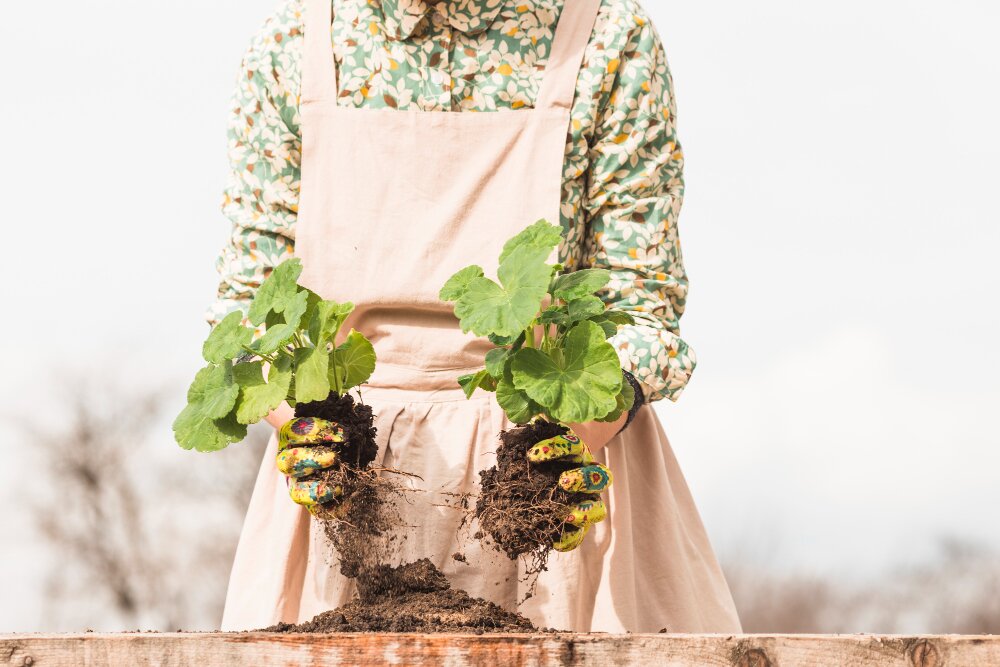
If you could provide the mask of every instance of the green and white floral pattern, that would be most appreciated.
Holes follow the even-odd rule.
[[[675,132],[675,104],[671,78],[661,41],[638,0],[604,0],[579,78],[567,141],[561,222],[567,235],[560,258],[570,268],[599,267],[612,270],[612,283],[602,296],[608,304],[633,313],[637,324],[624,328],[612,339],[623,365],[641,381],[647,400],[678,399],[696,364],[695,352],[678,336],[688,288],[677,229],[684,188],[682,151]],[[332,35],[340,77],[340,105],[360,107],[472,112],[509,112],[533,106],[564,0],[333,0],[335,17]],[[231,176],[223,194],[222,209],[234,228],[216,263],[222,278],[217,299],[205,315],[212,325],[233,310],[244,309],[269,270],[292,254],[300,179],[300,94],[304,1],[284,0],[259,30],[242,60],[228,130]]]

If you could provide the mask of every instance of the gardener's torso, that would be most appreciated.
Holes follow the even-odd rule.
[[[348,324],[366,333],[376,346],[380,363],[432,370],[470,369],[480,365],[490,343],[461,332],[449,307],[438,299],[438,291],[452,272],[475,263],[492,275],[503,242],[536,219],[577,219],[574,211],[563,211],[565,174],[574,162],[566,160],[567,140],[573,145],[572,107],[577,97],[580,68],[601,0],[568,0],[565,8],[553,10],[554,36],[543,60],[536,58],[531,76],[539,81],[533,99],[502,111],[482,113],[445,113],[453,102],[454,77],[433,76],[440,58],[451,55],[451,23],[471,20],[448,14],[449,2],[430,9],[420,4],[394,28],[400,40],[367,41],[367,57],[390,69],[406,62],[410,76],[427,77],[426,94],[419,96],[382,94],[382,104],[365,104],[372,96],[350,65],[362,35],[392,34],[387,14],[384,34],[366,27],[365,13],[379,8],[352,0],[334,0],[338,23],[331,29],[331,0],[307,0],[302,68],[302,173],[295,248],[305,267],[301,282],[327,298],[353,301],[357,307]],[[580,244],[569,238],[560,257],[570,265],[583,261]],[[492,65],[463,50],[481,73]],[[435,26],[437,32],[417,41],[415,31]],[[390,41],[404,50],[395,60]],[[466,26],[466,38],[473,39],[476,30]],[[420,55],[407,58],[414,43]],[[335,48],[352,54],[335,55]],[[505,69],[495,73],[503,81]]]

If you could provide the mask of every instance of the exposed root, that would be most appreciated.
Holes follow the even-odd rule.
[[[481,473],[482,492],[473,512],[482,530],[494,545],[511,559],[525,558],[527,577],[535,576],[545,570],[552,545],[567,528],[564,522],[571,505],[583,499],[582,495],[566,492],[557,485],[562,472],[577,467],[578,464],[560,461],[532,464],[527,459],[527,451],[538,441],[567,432],[566,426],[539,420],[532,424],[511,429],[500,434],[501,443],[497,451],[497,465]]]

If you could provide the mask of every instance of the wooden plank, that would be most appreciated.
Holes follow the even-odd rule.
[[[608,635],[604,634],[502,635],[335,634],[323,635],[244,633],[101,634],[89,633],[70,635],[0,635],[0,665],[19,667],[80,667],[114,665],[170,667],[208,666],[213,667],[288,667],[302,665],[430,665],[448,667],[484,666],[493,667],[605,667],[612,665],[675,667],[992,667],[1000,665],[1000,636],[754,635]]]

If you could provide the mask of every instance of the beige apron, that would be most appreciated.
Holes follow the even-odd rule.
[[[301,282],[326,298],[354,302],[358,308],[347,323],[368,335],[378,351],[378,369],[361,396],[374,409],[382,462],[423,478],[407,482],[420,490],[401,505],[406,527],[396,561],[429,557],[457,587],[523,613],[539,626],[578,631],[637,632],[739,632],[740,626],[729,591],[672,450],[652,408],[644,406],[628,429],[597,456],[612,469],[616,480],[608,494],[609,518],[594,528],[578,551],[553,555],[531,598],[517,607],[527,591],[522,568],[474,539],[460,512],[446,506],[450,495],[477,491],[478,472],[492,466],[498,431],[511,426],[491,395],[480,391],[467,401],[454,378],[481,365],[488,343],[462,333],[448,306],[438,301],[437,292],[454,270],[477,263],[493,276],[503,241],[539,218],[559,221],[563,161],[578,73],[601,0],[566,0],[535,109],[512,112],[470,113],[375,110],[338,106],[337,78],[331,38],[332,0],[307,0],[302,100],[302,175],[295,250],[305,266]],[[232,571],[222,627],[227,631],[260,628],[278,621],[299,622],[349,601],[354,585],[337,572],[336,559],[310,515],[289,500],[284,478],[275,470],[276,438],[272,436],[254,489]]]

